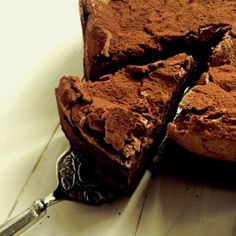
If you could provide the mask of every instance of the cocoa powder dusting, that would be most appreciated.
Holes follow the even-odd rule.
[[[96,10],[94,7],[94,13],[98,22],[97,24],[112,33],[111,42],[109,45],[109,50],[111,53],[119,50],[123,51],[126,48],[135,48],[141,52],[143,48],[139,45],[150,45],[151,48],[156,46],[155,38],[159,38],[166,35],[173,36],[183,35],[198,30],[199,26],[203,26],[211,24],[220,24],[218,23],[232,24],[235,28],[235,13],[236,5],[235,1],[213,0],[190,1],[186,0],[174,1],[176,0],[163,1],[149,0],[148,2],[141,0],[137,0],[117,1],[111,0],[108,4],[104,4],[99,1],[95,4],[99,6]]]
[[[125,144],[125,142],[128,138],[135,122],[134,116],[131,112],[122,110],[123,109],[117,108],[113,108],[108,114],[106,118],[105,125],[105,137],[104,139],[106,143],[111,144],[114,149],[118,151],[120,151],[124,148]]]

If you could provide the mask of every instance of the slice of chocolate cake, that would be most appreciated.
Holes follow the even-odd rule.
[[[235,0],[210,0],[206,1],[202,0],[170,0],[166,1],[160,0],[80,0],[80,7],[81,17],[84,39],[84,60],[85,78],[88,80],[96,80],[102,75],[109,73],[113,73],[118,69],[131,64],[142,65],[162,59],[181,52],[186,52],[196,57],[204,58],[204,50],[210,47],[213,42],[221,37],[224,32],[231,27],[234,32],[236,32],[236,13],[235,15],[236,4]]]
[[[78,77],[63,77],[60,82],[59,86],[56,90],[56,95],[59,113],[62,127],[74,150],[83,154],[82,156],[88,161],[92,168],[96,170],[105,180],[109,184],[118,189],[129,191],[135,187],[148,162],[153,156],[153,151],[156,147],[163,137],[165,128],[169,120],[174,116],[177,105],[181,95],[195,69],[196,65],[192,57],[182,53],[165,60],[143,66],[129,66],[118,71],[113,75],[102,76],[98,82],[81,82]]]
[[[236,161],[236,39],[228,33],[218,45],[214,49],[212,55],[208,72],[203,74],[195,87],[184,97],[181,103],[182,112],[175,122],[170,124],[168,128],[169,136],[175,140],[179,144],[188,150],[196,154],[233,161]]]

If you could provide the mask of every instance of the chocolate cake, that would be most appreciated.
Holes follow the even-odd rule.
[[[80,8],[84,39],[84,75],[87,80],[96,80],[102,75],[109,73],[113,73],[118,69],[127,65],[133,64],[140,65],[156,61],[181,52],[185,52],[201,59],[204,57],[204,50],[210,47],[210,44],[221,37],[230,27],[235,34],[236,30],[236,4],[235,0],[181,0],[177,1],[173,0],[164,1],[156,0],[80,0]]]
[[[92,168],[105,178],[107,183],[118,189],[129,191],[135,187],[149,160],[153,157],[152,152],[157,145],[162,140],[167,122],[172,118],[175,113],[181,94],[195,71],[196,65],[192,57],[182,53],[164,60],[142,66],[128,66],[118,71],[113,75],[109,74],[102,77],[97,82],[81,82],[78,77],[63,77],[60,82],[59,86],[56,90],[57,103],[62,127],[73,149],[83,154],[84,158],[89,162]]]
[[[154,0],[147,1],[141,0],[80,0],[80,9],[84,43],[84,74],[85,82],[81,82],[78,77],[71,76],[62,78],[59,86],[56,90],[57,103],[62,127],[74,151],[80,154],[98,174],[104,178],[107,184],[124,191],[132,191],[139,180],[154,152],[165,135],[168,122],[172,121],[179,102],[183,96],[183,91],[191,84],[198,81],[191,91],[185,95],[180,105],[182,111],[175,121],[169,124],[168,129],[169,136],[182,146],[192,152],[201,155],[236,161],[236,132],[235,128],[236,112],[235,44],[236,26],[236,2],[220,0],[170,0],[166,1]]]
[[[183,99],[180,105],[183,111],[174,123],[169,124],[168,131],[169,135],[179,144],[188,150],[199,155],[223,159],[232,161],[236,161],[236,39],[232,34],[228,33],[218,45],[213,50],[210,62],[209,70],[202,75],[197,84]]]

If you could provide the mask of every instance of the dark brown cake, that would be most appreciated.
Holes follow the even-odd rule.
[[[61,79],[60,84],[56,91],[57,103],[62,127],[74,151],[80,153],[97,173],[105,178],[105,182],[120,190],[130,191],[135,187],[148,162],[153,156],[153,150],[157,147],[164,135],[167,124],[173,117],[182,93],[189,83],[199,79],[197,84],[183,99],[181,105],[182,111],[177,120],[169,124],[169,135],[178,143],[190,151],[202,155],[231,160],[236,160],[236,124],[236,91],[235,66],[236,4],[235,0],[228,1],[220,0],[169,0],[165,1],[155,0],[146,1],[142,0],[80,0],[80,9],[84,41],[84,74],[86,82],[80,82],[78,77],[65,77]]]
[[[165,60],[143,66],[130,66],[118,71],[113,75],[102,76],[98,82],[82,82],[76,77],[65,77],[61,79],[60,84],[56,91],[57,103],[62,126],[63,129],[70,142],[73,149],[81,153],[90,163],[92,168],[105,178],[108,183],[120,189],[132,190],[146,167],[147,162],[152,158],[151,152],[164,135],[163,131],[168,121],[175,112],[180,94],[186,86],[190,75],[194,72],[196,65],[191,56],[182,53]]]
[[[115,72],[119,68],[132,64],[146,64],[184,51],[196,57],[204,57],[203,50],[220,37],[228,28],[232,27],[232,31],[236,34],[236,4],[235,0],[174,0],[160,1],[162,0],[151,0],[147,1],[141,0],[80,0],[80,8],[84,39],[84,58],[85,78],[88,80],[96,80],[102,75]]]
[[[182,112],[176,121],[168,126],[169,135],[180,145],[192,152],[200,155],[228,160],[232,161],[236,161],[236,39],[228,33],[218,45],[214,48],[210,63],[209,71],[202,75],[198,83],[183,99],[181,103]]]

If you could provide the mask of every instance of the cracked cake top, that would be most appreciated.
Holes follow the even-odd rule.
[[[71,125],[87,135],[85,136],[99,145],[105,150],[110,153],[112,157],[124,163],[128,166],[137,160],[136,156],[153,143],[153,139],[163,126],[175,91],[184,82],[189,70],[193,69],[195,65],[192,57],[183,53],[165,60],[143,66],[129,66],[119,71],[113,75],[106,75],[96,82],[81,82],[75,77],[64,77],[61,81],[57,92],[62,109]]]
[[[85,78],[93,80],[106,73],[113,72],[115,68],[118,68],[128,64],[137,64],[149,61],[154,61],[162,54],[170,54],[182,47],[181,44],[188,44],[196,41],[207,42],[220,30],[219,26],[232,28],[232,32],[236,33],[236,2],[233,0],[229,1],[219,0],[183,0],[177,1],[173,0],[163,1],[149,0],[151,1],[137,0],[81,0],[80,5],[85,47],[84,54]],[[175,41],[175,45],[170,45]]]

